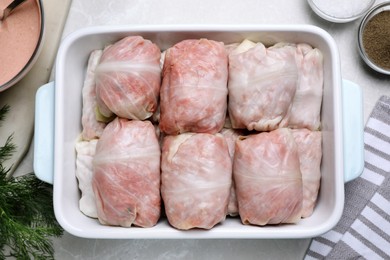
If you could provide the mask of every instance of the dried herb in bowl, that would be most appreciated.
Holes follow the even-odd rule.
[[[376,65],[386,70],[390,70],[390,11],[386,10],[379,13],[372,17],[367,23],[364,28],[362,37],[364,49],[369,59]]]

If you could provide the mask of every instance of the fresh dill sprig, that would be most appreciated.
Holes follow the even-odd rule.
[[[62,235],[63,231],[55,218],[53,207],[52,190],[52,186],[37,179],[32,173],[18,177],[7,177],[7,173],[10,168],[4,169],[3,164],[12,154],[16,148],[12,141],[12,134],[6,141],[4,145],[0,147],[0,259],[4,259],[7,257],[13,257],[17,259],[54,259],[54,250],[50,238],[54,236],[57,237]],[[0,109],[0,121],[4,120],[6,114],[10,109],[6,106]]]
[[[0,147],[0,172],[3,173],[3,171],[6,175],[10,170],[12,166],[7,168],[4,167],[3,164],[6,160],[10,158],[15,151],[16,150],[16,146],[12,143],[13,137],[13,135],[12,135],[8,137],[4,145]]]
[[[4,105],[0,110],[0,125],[1,127],[1,123],[5,118],[6,114],[9,112],[10,108],[10,106],[8,105]]]
[[[16,150],[16,146],[12,143],[13,137],[13,135],[10,135],[5,142],[4,146],[0,146],[0,172],[3,173],[3,171],[6,175],[12,167],[8,168],[7,169],[3,167],[3,163],[10,158],[15,151]],[[3,120],[4,121],[6,114],[9,112],[10,108],[8,105],[4,105],[0,110],[0,127]]]

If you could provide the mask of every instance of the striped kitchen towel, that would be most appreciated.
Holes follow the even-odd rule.
[[[364,130],[365,163],[364,170],[361,176],[345,185],[345,205],[342,217],[337,225],[330,231],[320,236],[313,239],[304,260],[317,259],[390,259],[390,97],[382,96],[377,103],[372,112]]]

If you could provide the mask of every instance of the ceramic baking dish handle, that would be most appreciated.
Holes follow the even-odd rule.
[[[360,87],[351,81],[343,80],[343,87],[342,91],[343,101],[343,118],[344,152],[344,176],[345,182],[351,181],[357,177],[362,173],[364,165],[363,123],[362,94]],[[36,95],[34,147],[34,171],[37,177],[42,180],[49,183],[53,184],[53,167],[54,145],[54,82],[51,82],[39,88]]]
[[[51,184],[53,184],[53,175],[54,171],[53,168],[54,158],[53,160],[54,152],[54,89],[55,87],[54,82],[50,82],[38,89],[36,96],[35,114],[34,137],[34,153],[33,166],[35,175],[41,180]]]
[[[363,112],[362,104],[363,104],[362,92],[360,86],[348,80],[343,80],[342,90],[343,116],[343,127],[344,149],[344,179],[346,183],[358,177],[362,173],[364,166],[364,146],[363,133],[364,129]]]

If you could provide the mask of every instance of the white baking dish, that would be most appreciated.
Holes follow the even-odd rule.
[[[56,61],[55,83],[42,87],[37,94],[34,170],[40,179],[54,183],[54,207],[57,220],[66,231],[79,237],[96,238],[199,238],[297,238],[314,237],[331,229],[340,219],[344,204],[344,183],[360,175],[363,167],[363,123],[361,91],[359,87],[346,81],[342,84],[338,51],[335,42],[328,33],[317,27],[304,25],[278,26],[241,26],[137,26],[95,27],[80,30],[68,36],[61,44]],[[140,35],[153,41],[161,47],[166,48],[184,39],[203,37],[228,43],[239,42],[246,38],[268,44],[284,41],[289,42],[305,42],[320,49],[324,56],[324,92],[322,108],[323,154],[321,187],[317,205],[312,216],[301,220],[298,224],[260,227],[242,225],[238,218],[229,218],[209,231],[201,230],[180,231],[171,227],[165,218],[161,219],[154,228],[127,228],[104,226],[82,214],[77,206],[80,196],[75,175],[75,142],[81,131],[81,118],[82,102],[81,91],[88,58],[91,51],[118,40],[129,35]],[[349,97],[343,99],[343,93]],[[54,168],[54,177],[51,173]]]

